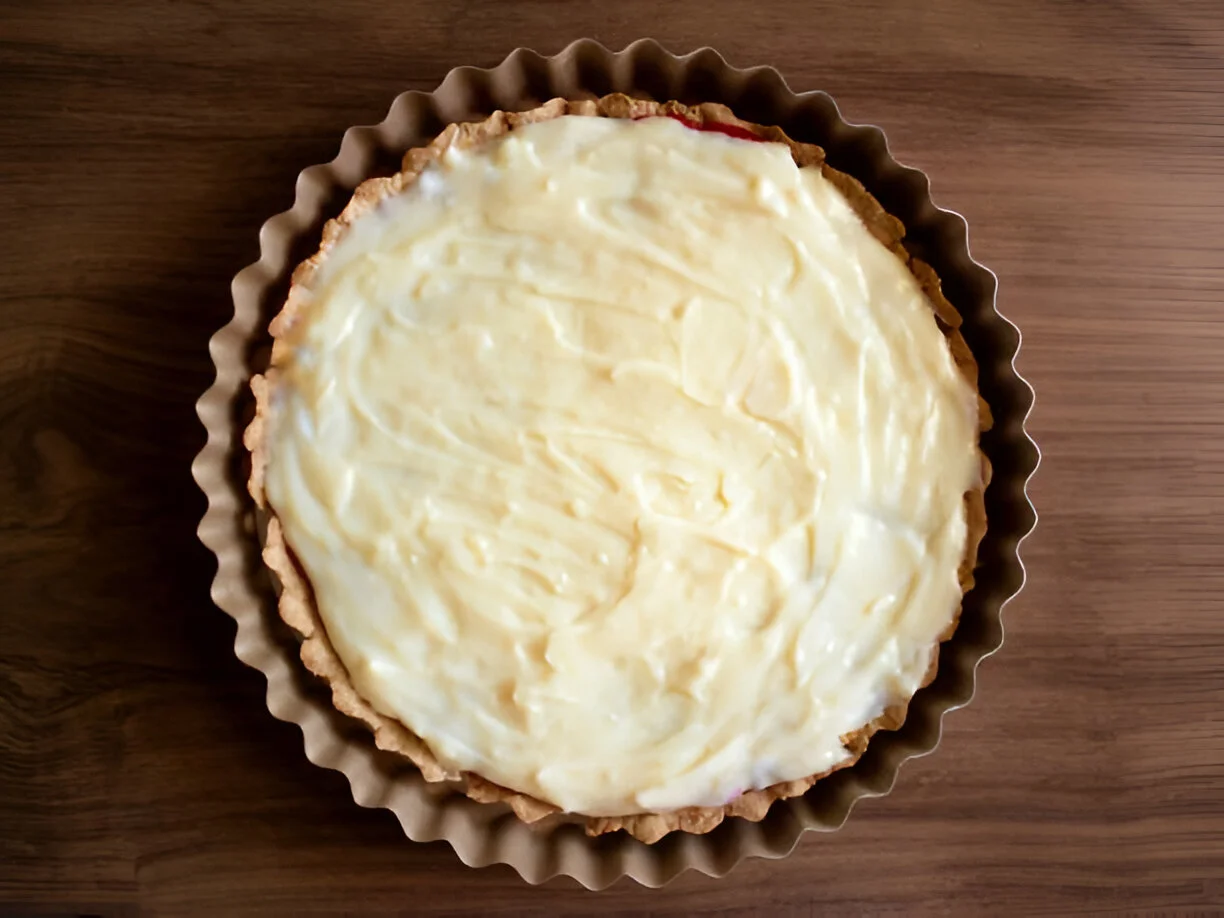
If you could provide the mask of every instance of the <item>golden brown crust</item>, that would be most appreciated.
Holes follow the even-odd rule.
[[[301,658],[308,669],[331,685],[334,707],[371,727],[377,747],[406,756],[430,782],[456,781],[474,801],[506,803],[523,822],[533,823],[559,811],[554,805],[496,785],[473,773],[448,770],[433,756],[426,743],[395,719],[380,714],[358,694],[325,631],[307,579],[284,540],[282,529],[264,494],[265,419],[279,364],[290,346],[287,337],[305,302],[305,292],[317,268],[350,224],[384,200],[411,185],[423,169],[450,148],[476,147],[521,125],[571,115],[624,118],[670,115],[694,124],[728,125],[763,139],[787,144],[798,166],[816,168],[840,190],[872,233],[907,265],[929,299],[959,370],[977,392],[977,365],[960,332],[961,316],[943,294],[935,271],[903,248],[904,226],[875,200],[856,179],[827,165],[822,147],[794,142],[779,129],[740,121],[725,106],[707,103],[695,106],[639,100],[618,94],[587,101],[554,100],[525,113],[497,112],[481,123],[449,125],[432,143],[405,154],[401,172],[392,177],[371,179],[361,184],[340,216],[325,225],[319,250],[295,269],[285,305],[269,326],[274,340],[270,369],[251,380],[257,412],[243,439],[253,461],[249,487],[257,505],[269,515],[263,558],[280,582],[279,615],[302,637]],[[841,739],[851,757],[827,772],[744,793],[724,806],[612,817],[582,817],[588,835],[623,830],[650,844],[672,831],[708,833],[730,815],[759,822],[775,800],[801,795],[822,778],[859,760],[874,732],[901,727],[909,701],[889,707],[879,718]],[[986,527],[983,492],[989,478],[989,465],[983,454],[981,486],[965,494],[968,528],[964,557],[958,573],[963,592],[972,588],[977,549]],[[979,429],[988,430],[991,423],[988,405],[979,397]],[[922,687],[935,677],[939,651],[935,645]],[[940,641],[950,638],[959,620],[959,607]]]

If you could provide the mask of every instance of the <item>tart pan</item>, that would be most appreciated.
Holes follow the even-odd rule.
[[[260,259],[237,274],[232,283],[234,317],[209,341],[217,379],[196,404],[208,441],[193,463],[193,475],[209,502],[197,534],[219,561],[211,598],[237,622],[235,654],[268,677],[267,706],[274,717],[300,725],[308,759],[346,775],[358,805],[391,809],[408,837],[417,841],[446,840],[468,866],[506,863],[532,884],[565,874],[590,889],[604,888],[625,875],[649,887],[662,886],[687,868],[722,877],[745,857],[780,858],[791,852],[804,832],[837,830],[860,798],[888,794],[903,762],[937,747],[943,715],[971,701],[977,665],[1003,643],[1001,610],[1025,582],[1017,547],[1037,521],[1025,487],[1040,457],[1024,426],[1033,401],[1033,391],[1014,368],[1020,332],[995,310],[996,276],[971,258],[964,219],[931,203],[927,176],[892,160],[882,130],[845,122],[832,99],[823,92],[794,93],[772,67],[736,69],[709,47],[678,57],[651,40],[639,40],[617,53],[584,38],[550,58],[519,48],[494,69],[456,68],[433,93],[407,92],[397,97],[381,124],[349,128],[334,160],[307,168],[298,176],[294,207],[266,221],[260,231]],[[530,827],[502,804],[475,803],[451,786],[427,783],[408,761],[377,749],[367,729],[336,711],[325,687],[308,675],[298,656],[298,641],[276,614],[276,585],[260,558],[263,523],[246,489],[247,457],[240,441],[254,409],[248,379],[266,367],[271,342],[266,327],[283,302],[293,268],[316,248],[323,223],[338,213],[361,180],[395,172],[404,151],[426,144],[448,123],[482,120],[496,110],[523,111],[554,97],[593,98],[614,92],[663,101],[723,103],[744,120],[780,127],[795,140],[824,146],[829,164],[856,177],[908,229],[904,245],[941,275],[944,293],[963,316],[962,332],[979,364],[979,388],[995,418],[980,444],[994,471],[985,498],[989,524],[957,631],[941,646],[937,679],[914,695],[902,728],[877,733],[858,763],[816,783],[804,796],[776,802],[760,823],[731,817],[705,836],[674,832],[649,846],[621,832],[593,838],[563,818]]]

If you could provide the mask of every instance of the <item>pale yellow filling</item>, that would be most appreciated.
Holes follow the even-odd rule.
[[[868,233],[841,195],[814,169],[797,169],[786,147],[694,132],[667,118],[641,121],[570,117],[525,127],[474,152],[451,151],[411,188],[359,220],[323,263],[277,388],[269,437],[268,495],[310,580],[329,635],[362,696],[421,735],[441,761],[573,811],[602,816],[727,802],[741,791],[824,771],[847,758],[840,739],[915,691],[961,598],[956,573],[967,536],[962,495],[977,482],[975,396],[956,369],[928,302],[903,264]]]

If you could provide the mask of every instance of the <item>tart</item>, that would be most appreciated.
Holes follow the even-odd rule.
[[[977,393],[975,364],[934,272],[903,248],[903,228],[852,178],[826,165],[821,148],[791,141],[780,129],[743,122],[723,106],[662,104],[615,95],[450,126],[429,146],[407,152],[400,174],[364,182],[299,270],[275,320],[270,369],[251,380],[258,411],[244,438],[252,457],[251,494],[268,515],[264,560],[280,582],[279,614],[302,636],[303,663],[330,684],[336,708],[370,725],[378,746],[409,758],[428,781],[455,781],[473,800],[506,802],[526,823],[563,811],[597,834],[623,829],[649,843],[672,831],[707,832],[729,815],[753,819],[860,757],[874,731],[900,726],[910,697],[934,677],[939,644],[953,633],[986,522],[981,497],[989,471],[977,445],[990,413]]]

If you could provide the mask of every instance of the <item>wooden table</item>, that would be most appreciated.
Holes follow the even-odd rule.
[[[0,10],[0,813],[0,914],[514,914],[718,910],[721,914],[1189,912],[1224,909],[1224,5],[1207,2],[784,3],[773,0],[636,0],[584,5],[533,0],[129,3],[122,10],[58,0],[29,0]],[[1032,490],[1043,521],[1025,551],[1031,583],[1007,613],[1007,645],[981,668],[977,701],[949,718],[940,750],[905,767],[893,795],[861,805],[838,834],[807,837],[788,861],[746,863],[721,882],[691,874],[653,892],[624,882],[597,896],[562,880],[531,889],[507,868],[466,869],[446,845],[408,843],[390,813],[358,809],[341,777],[306,762],[299,732],[267,714],[262,679],[232,657],[233,623],[207,599],[214,562],[193,536],[204,505],[187,469],[203,438],[192,404],[213,376],[205,341],[229,314],[228,279],[256,256],[259,223],[290,204],[297,170],[332,157],[345,126],[376,121],[401,89],[431,89],[454,64],[492,65],[517,44],[551,53],[584,34],[618,47],[646,33],[678,51],[712,43],[737,64],[775,63],[796,87],[832,91],[848,118],[884,125],[897,158],[930,172],[937,202],[968,215],[975,254],[1001,276],[1000,308],[1024,329],[1021,367],[1039,393],[1031,428],[1046,456]]]

